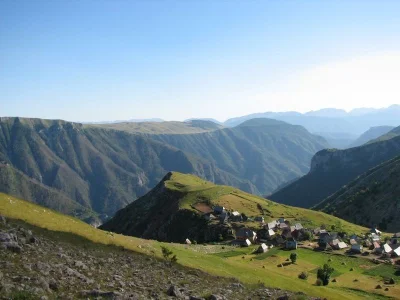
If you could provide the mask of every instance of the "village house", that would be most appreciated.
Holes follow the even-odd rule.
[[[303,228],[302,224],[300,223],[296,223],[295,226],[295,230],[302,230]]]
[[[351,238],[349,242],[350,242],[351,245],[357,245],[358,244],[358,240]]]
[[[239,212],[235,211],[231,213],[230,219],[235,222],[239,222],[243,221],[242,215]]]
[[[393,255],[397,257],[400,257],[400,247],[397,247],[397,248],[393,250]]]
[[[264,222],[264,217],[262,216],[257,216],[256,218],[255,216],[255,221],[260,222]]]
[[[370,231],[370,233],[375,234],[379,236],[383,233],[376,228],[372,228]]]
[[[292,237],[292,233],[290,228],[288,227],[287,227],[283,229],[281,233],[281,236],[285,239],[293,238]]]
[[[386,243],[386,244],[383,245],[383,249],[385,253],[390,254],[394,251],[393,250],[390,245]]]
[[[227,212],[223,212],[225,213],[221,213],[219,216],[219,220],[221,224],[225,223],[227,222],[229,217]]]
[[[256,240],[257,236],[255,232],[250,229],[246,228],[240,228],[236,233],[236,239],[239,240],[244,240],[249,239],[253,244]]]
[[[297,248],[297,242],[294,238],[290,238],[286,240],[285,244],[285,248],[289,250],[296,250]]]
[[[383,249],[379,243],[380,242],[374,242],[373,245],[373,250],[372,248],[373,253],[377,254],[379,254],[377,255],[382,254],[383,250]]]
[[[363,249],[363,246],[360,244],[355,244],[351,246],[351,252],[356,253],[362,253]]]
[[[258,248],[256,252],[259,253],[264,253],[268,251],[268,246],[264,243],[262,243]]]
[[[251,243],[249,239],[241,240],[235,239],[237,240],[235,240],[230,243],[234,246],[247,247],[251,246],[252,243]]]
[[[279,223],[278,226],[278,228],[282,230],[286,228],[288,228],[290,231],[290,227],[285,223]]]
[[[374,233],[371,233],[370,238],[372,242],[379,241],[380,241],[380,236]]]
[[[270,229],[274,230],[277,226],[277,225],[276,221],[271,221],[273,222],[269,222],[266,227],[269,229]]]
[[[267,236],[268,238],[272,238],[275,234],[274,230],[270,229],[268,229],[267,232]]]
[[[339,242],[338,245],[339,250],[345,249],[349,247],[345,242]]]
[[[209,213],[207,214],[205,214],[204,217],[207,221],[211,221],[216,219],[216,218],[213,214]]]
[[[226,212],[225,207],[221,206],[215,206],[214,209],[214,213],[217,214],[221,214]]]

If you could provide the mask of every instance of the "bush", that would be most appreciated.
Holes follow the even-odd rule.
[[[308,273],[306,272],[301,272],[298,276],[298,278],[305,280],[308,279]]]
[[[161,246],[162,254],[164,258],[169,264],[177,262],[177,258],[175,254],[169,249],[167,247]]]
[[[322,268],[318,269],[317,276],[317,278],[321,280],[323,285],[326,286],[329,284],[331,274],[334,272],[334,269],[327,264],[324,264],[324,265]]]
[[[293,264],[295,264],[297,260],[297,253],[291,253],[290,255],[290,259]]]

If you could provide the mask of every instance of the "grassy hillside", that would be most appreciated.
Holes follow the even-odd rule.
[[[376,166],[399,155],[400,153],[400,137],[395,137],[391,139],[373,143],[369,143],[359,147],[342,150],[331,149],[320,151],[312,158],[311,169],[309,173],[273,194],[269,198],[280,203],[304,207],[311,207],[317,204],[363,173]]]
[[[282,268],[277,267],[289,257],[290,252],[274,250],[262,255],[251,254],[254,248],[234,248],[226,246],[224,250],[220,245],[210,245],[206,246],[198,245],[187,246],[179,244],[165,244],[155,241],[120,235],[96,229],[78,220],[38,206],[32,203],[17,199],[8,195],[0,194],[0,214],[10,218],[22,220],[30,224],[53,231],[70,233],[96,243],[108,245],[114,245],[148,255],[161,257],[160,245],[165,245],[177,255],[179,263],[185,266],[196,268],[212,274],[232,278],[237,278],[246,284],[264,284],[268,287],[273,287],[302,292],[315,297],[329,297],[329,299],[383,299],[396,298],[400,293],[399,285],[390,285],[388,291],[376,290],[375,285],[380,284],[385,287],[381,276],[394,273],[394,269],[384,265],[374,265],[368,260],[361,258],[354,258],[331,254],[319,253],[304,249],[298,249],[298,259],[296,265],[288,265]],[[332,283],[326,287],[314,286],[316,269],[323,264],[328,262],[335,268],[334,278],[338,279],[336,283]],[[301,280],[297,278],[298,274],[306,270],[310,274],[308,280]],[[325,216],[324,214],[316,212],[310,213]],[[333,220],[337,218],[328,216]],[[351,267],[354,271],[349,271]]]
[[[90,127],[104,128],[125,131],[131,133],[158,134],[187,134],[204,132],[216,130],[223,128],[223,126],[214,122],[205,120],[190,120],[183,122],[174,121],[152,122],[124,122],[118,123],[100,124],[96,124],[84,125]]]
[[[166,175],[164,179],[150,192],[120,211],[109,221],[102,225],[103,229],[128,235],[167,241],[182,242],[187,238],[201,242],[218,241],[220,234],[225,238],[229,238],[229,229],[235,230],[237,226],[243,226],[243,224],[233,224],[233,228],[229,228],[230,225],[207,222],[202,216],[205,211],[212,210],[213,206],[220,205],[231,211],[238,211],[249,217],[264,216],[267,221],[283,217],[292,222],[300,222],[305,226],[312,228],[323,225],[335,225],[337,230],[360,234],[366,229],[320,212],[282,205],[244,192],[232,187],[215,185],[195,176],[174,172]],[[257,230],[261,228],[258,222],[247,222],[246,226]]]
[[[354,223],[360,224],[364,226],[377,226],[383,230],[392,232],[396,232],[400,231],[400,157],[388,161],[368,171],[357,178],[326,199],[314,208],[340,217]]]
[[[153,139],[195,155],[213,163],[220,169],[241,178],[248,180],[257,187],[261,194],[269,194],[282,184],[288,181],[301,176],[308,172],[312,156],[318,151],[328,147],[328,143],[322,138],[311,134],[301,126],[295,126],[279,121],[268,119],[254,119],[245,122],[237,127],[196,134],[165,134],[148,136]],[[220,184],[226,184],[223,182],[214,181]]]

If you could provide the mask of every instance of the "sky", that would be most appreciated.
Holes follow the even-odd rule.
[[[223,121],[229,118],[258,112],[275,111],[296,111],[303,112],[329,107],[350,110],[357,107],[384,107],[400,103],[400,88],[398,82],[400,75],[400,1],[307,1],[203,0],[179,1],[157,0],[148,1],[122,0],[107,1],[95,0],[36,1],[2,0],[0,4],[0,116],[18,116],[91,122],[96,121],[160,118],[167,120],[184,120],[190,118],[213,118]]]

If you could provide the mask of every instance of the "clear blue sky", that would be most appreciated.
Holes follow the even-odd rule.
[[[102,1],[77,0],[35,1],[1,0],[0,5],[0,116],[16,116],[66,119],[74,121],[90,121],[156,117],[168,120],[181,120],[193,117],[209,117],[221,120],[254,112],[294,110],[303,111],[325,107],[352,108],[362,106],[382,107],[400,101],[399,89],[395,87],[399,78],[396,66],[400,61],[400,1],[224,1],[220,0],[206,1],[169,1],[165,0],[141,1],[128,0]],[[386,91],[385,97],[380,97],[380,90]]]

